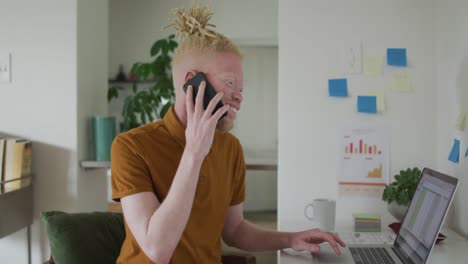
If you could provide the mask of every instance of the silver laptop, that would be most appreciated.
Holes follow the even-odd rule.
[[[419,181],[415,193],[404,218],[400,231],[393,245],[347,245],[347,247],[342,249],[342,256],[337,256],[328,244],[321,246],[321,252],[313,255],[314,259],[319,260],[320,263],[354,263],[361,264],[370,263],[374,264],[379,263],[390,264],[394,263],[415,264],[422,264],[426,262],[434,245],[439,232],[455,193],[458,183],[457,179],[427,168],[424,168]]]

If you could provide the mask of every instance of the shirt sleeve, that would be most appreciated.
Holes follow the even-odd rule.
[[[152,178],[146,163],[137,151],[137,147],[133,141],[129,139],[130,135],[120,135],[116,137],[112,144],[111,153],[111,174],[112,196],[112,200],[119,202],[120,198],[142,192],[153,192]]]
[[[246,196],[245,183],[246,169],[243,150],[242,146],[238,140],[236,140],[236,142],[238,146],[238,151],[235,163],[235,171],[234,175],[235,179],[234,178],[233,192],[230,205],[236,205],[241,203],[244,202]]]

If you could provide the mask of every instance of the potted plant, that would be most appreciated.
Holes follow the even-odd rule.
[[[157,40],[151,47],[150,54],[152,58],[152,62],[138,62],[133,64],[130,73],[130,77],[132,84],[132,89],[133,93],[125,98],[122,113],[122,120],[120,124],[120,132],[124,132],[152,121],[163,117],[169,108],[175,102],[175,94],[172,77],[171,68],[172,55],[178,44],[174,39],[175,35],[171,35],[166,38]],[[114,98],[119,98],[119,91],[125,88],[121,86],[111,86],[108,91],[108,103]],[[138,83],[152,83],[151,87],[147,89],[138,89]]]
[[[409,168],[405,170],[401,170],[399,174],[395,175],[395,181],[385,187],[382,199],[388,203],[387,209],[398,221],[402,221],[407,210],[410,202],[416,190],[417,184],[422,171],[418,167],[412,168],[414,169]]]

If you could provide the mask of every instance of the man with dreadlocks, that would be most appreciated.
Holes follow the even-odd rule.
[[[120,134],[112,144],[112,179],[113,199],[121,202],[125,219],[126,236],[117,263],[221,263],[221,237],[228,245],[249,251],[264,251],[288,248],[318,252],[320,243],[328,241],[339,255],[338,244],[345,245],[336,235],[315,229],[302,232],[280,232],[261,229],[243,219],[243,202],[245,198],[245,166],[242,147],[238,140],[228,132],[232,127],[242,101],[243,79],[240,50],[228,38],[209,28],[208,22],[212,14],[207,7],[197,4],[188,10],[178,9],[170,26],[174,27],[181,38],[180,44],[176,50],[172,66],[176,100],[163,119]],[[183,85],[201,70],[217,92],[205,112],[203,108],[203,98],[205,83],[201,84],[194,104],[192,86],[184,94]],[[225,106],[212,114],[214,107],[221,100]],[[227,111],[227,117],[220,118]]]

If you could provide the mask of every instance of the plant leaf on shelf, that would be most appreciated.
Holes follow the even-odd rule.
[[[414,168],[408,168],[405,170],[400,170],[400,174],[394,175],[395,181],[385,187],[383,194],[382,199],[388,203],[395,202],[400,205],[408,205],[412,198],[416,190],[417,184],[422,171],[416,167]]]

